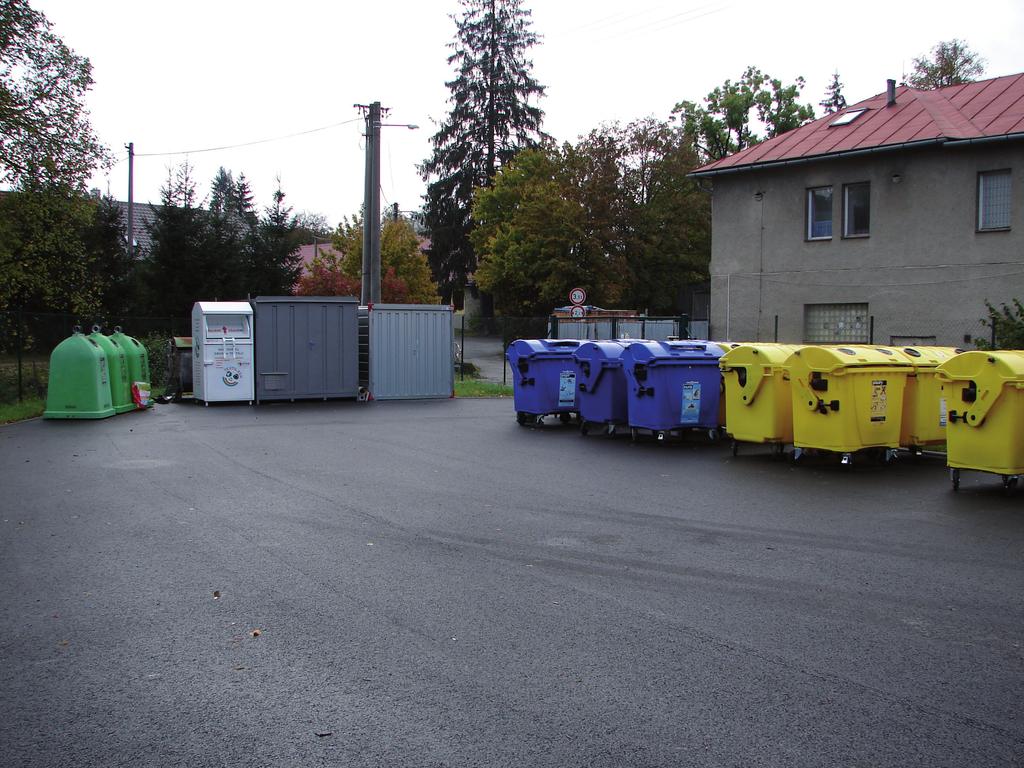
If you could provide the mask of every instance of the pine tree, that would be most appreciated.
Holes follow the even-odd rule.
[[[258,236],[249,272],[249,292],[253,295],[284,295],[292,292],[302,270],[298,247],[302,239],[302,233],[298,231],[298,223],[291,207],[284,204],[285,196],[278,177],[272,205],[266,208],[258,224]]]
[[[824,110],[825,114],[833,114],[847,108],[847,102],[842,92],[843,83],[841,83],[838,71],[835,71],[823,99],[819,104]]]
[[[167,184],[161,190],[161,205],[155,209],[155,218],[150,230],[153,248],[141,265],[142,277],[140,284],[146,287],[139,311],[156,316],[188,316],[194,301],[203,300],[236,298],[218,293],[216,284],[212,285],[210,265],[204,245],[208,239],[209,221],[204,211],[196,206],[196,189],[191,167],[186,163],[174,171],[169,170]]]
[[[126,230],[121,208],[112,197],[104,197],[96,201],[92,221],[82,235],[90,260],[89,267],[92,279],[99,288],[100,310],[108,320],[124,315],[129,311],[132,298],[133,287],[131,279],[135,264],[134,260],[128,252]]]
[[[446,300],[461,289],[476,268],[476,258],[468,236],[472,227],[470,215],[474,189],[491,185],[496,171],[522,148],[534,146],[541,137],[542,111],[529,102],[543,95],[545,88],[531,74],[533,64],[526,54],[540,39],[531,29],[530,11],[522,7],[522,0],[460,0],[463,12],[456,22],[456,35],[448,61],[458,71],[449,83],[451,110],[432,139],[433,153],[421,168],[424,180],[429,182],[423,216],[431,238],[430,265]]]

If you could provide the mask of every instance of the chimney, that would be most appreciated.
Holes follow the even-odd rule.
[[[896,106],[896,79],[887,79],[887,106]]]

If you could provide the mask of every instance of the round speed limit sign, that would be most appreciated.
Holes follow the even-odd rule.
[[[586,299],[586,292],[581,288],[575,288],[570,291],[569,296],[570,303],[574,305],[583,305]]]
[[[571,307],[570,312],[570,318],[577,319],[583,318],[587,315],[584,307],[577,305]]]

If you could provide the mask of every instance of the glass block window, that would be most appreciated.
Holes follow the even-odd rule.
[[[869,343],[870,324],[867,303],[844,303],[842,304],[809,304],[804,307],[805,322],[804,343]]]
[[[832,186],[807,189],[807,240],[832,239]]]
[[[978,230],[1009,229],[1011,221],[1011,174],[1010,169],[979,173],[978,200]]]
[[[844,237],[862,237],[870,234],[870,182],[844,185]]]

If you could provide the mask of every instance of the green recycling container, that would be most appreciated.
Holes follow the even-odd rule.
[[[43,415],[43,419],[100,419],[115,415],[115,411],[112,405],[107,356],[98,343],[84,335],[76,328],[72,336],[61,342],[51,354],[46,408]]]
[[[127,363],[129,385],[133,401],[136,407],[143,408],[150,405],[151,378],[147,351],[144,345],[136,339],[124,333],[120,326],[116,326],[110,337],[113,341],[117,342],[125,352]]]
[[[100,326],[94,325],[91,333],[88,338],[98,344],[106,355],[111,393],[111,400],[116,414],[128,412],[135,408],[131,395],[131,386],[128,375],[127,357],[123,348],[116,341],[101,333]]]

